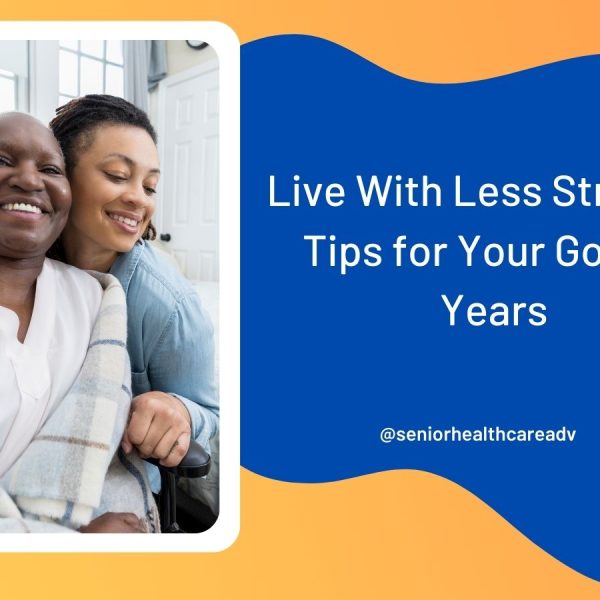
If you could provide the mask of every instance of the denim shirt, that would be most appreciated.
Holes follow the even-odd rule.
[[[192,437],[209,452],[209,441],[218,431],[219,410],[214,375],[214,331],[209,317],[202,307],[197,293],[183,276],[146,242],[140,240],[130,252],[119,255],[109,272],[121,281],[127,298],[128,330],[127,346],[131,362],[133,397],[152,390],[173,394],[183,402],[191,417]],[[160,479],[157,467],[147,465],[153,490],[160,490]]]

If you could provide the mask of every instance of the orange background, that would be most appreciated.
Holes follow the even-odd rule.
[[[262,37],[284,33],[305,33],[327,38],[351,49],[381,66],[407,77],[427,81],[447,82],[480,79],[570,57],[596,53],[600,50],[600,36],[598,32],[599,3],[595,0],[326,0],[281,1],[267,0],[218,0],[165,2],[161,0],[103,0],[99,2],[80,2],[65,0],[59,4],[32,0],[22,5],[9,3],[3,6],[3,19],[47,19],[188,20],[217,20],[225,22],[235,30],[242,43]]]
[[[564,566],[521,535],[500,516],[468,492],[445,479],[414,471],[390,472],[329,484],[309,486],[269,481],[242,469],[241,532],[238,540],[228,551],[213,555],[2,555],[2,598],[40,597],[105,599],[122,598],[324,598],[491,599],[577,599],[600,598],[600,585]],[[310,0],[283,3],[266,0],[163,3],[156,0],[103,0],[101,4],[64,2],[59,6],[35,0],[31,4],[3,6],[3,19],[143,19],[221,20],[234,28],[242,42],[278,33],[305,33],[325,37],[349,48],[391,71],[419,80],[451,82],[485,78],[565,58],[600,52],[600,4],[590,0],[528,2],[515,0],[368,2]]]
[[[415,471],[394,471],[328,484],[308,485],[273,482],[242,469],[242,520],[240,537],[230,549],[218,554],[175,555],[30,555],[2,557],[2,598],[38,597],[101,599],[141,598],[256,599],[293,599],[400,598],[410,600],[562,599],[577,600],[600,598],[600,584],[577,574],[535,546],[481,501],[460,487],[437,476]]]

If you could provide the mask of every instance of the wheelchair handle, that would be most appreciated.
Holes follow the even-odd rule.
[[[180,477],[189,478],[198,478],[206,476],[210,472],[211,460],[210,456],[202,446],[196,442],[192,440],[186,454],[178,466],[170,467],[166,467],[160,464],[158,459],[152,458],[147,458],[146,461],[158,467],[160,471],[168,472]]]

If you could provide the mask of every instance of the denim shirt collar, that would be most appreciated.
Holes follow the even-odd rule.
[[[128,292],[128,288],[131,280],[145,247],[145,242],[142,240],[138,240],[132,249],[128,252],[119,255],[113,264],[109,272],[113,275],[118,278],[121,283],[126,295]]]

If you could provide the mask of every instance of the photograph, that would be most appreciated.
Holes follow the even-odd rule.
[[[220,271],[219,241],[220,61],[216,50],[204,40],[68,40],[0,40],[0,396],[5,400],[0,414],[0,533],[202,533],[212,528],[220,513],[219,289]]]

